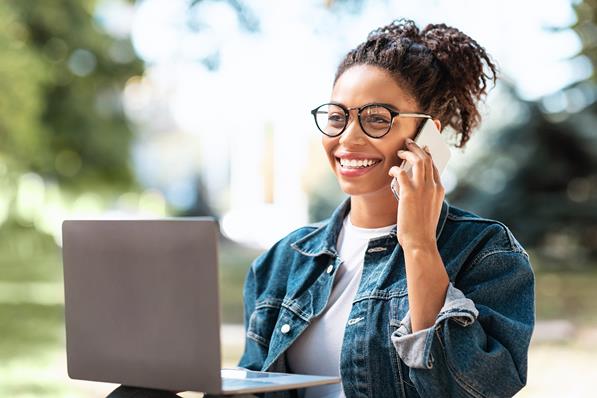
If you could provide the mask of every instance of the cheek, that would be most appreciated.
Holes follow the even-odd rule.
[[[398,157],[397,151],[404,149],[405,143],[405,137],[400,136],[398,137],[391,137],[395,139],[387,141],[383,147],[382,151],[384,158],[384,168],[389,170],[393,166],[398,166],[402,163],[402,159]]]
[[[334,139],[324,136],[322,138],[322,146],[325,152],[328,157],[333,157],[333,151],[336,145],[335,142],[338,139]]]
[[[401,139],[389,141],[384,147],[382,152],[383,152],[385,158],[387,163],[394,164],[399,161],[397,154],[398,150],[403,149],[405,142],[404,138],[399,138]]]

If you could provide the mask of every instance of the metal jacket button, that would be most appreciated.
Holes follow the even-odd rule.
[[[290,326],[289,324],[285,324],[281,327],[281,331],[283,334],[287,334],[290,330]]]
[[[334,268],[333,265],[329,265],[327,268],[326,272],[329,274],[331,274]]]

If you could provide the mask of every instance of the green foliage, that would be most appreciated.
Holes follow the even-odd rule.
[[[534,102],[522,102],[511,89],[511,104],[518,103],[527,115],[522,121],[504,126],[484,141],[485,151],[475,162],[475,166],[469,168],[457,187],[448,197],[451,203],[484,216],[504,222],[526,248],[537,248],[537,255],[557,264],[564,269],[576,269],[588,264],[594,265],[597,257],[597,243],[595,239],[597,220],[597,192],[594,188],[597,181],[597,141],[591,128],[597,121],[594,105],[577,114],[569,115],[564,121],[554,121],[544,114]]]
[[[128,153],[133,136],[126,123],[120,99],[120,94],[128,78],[143,71],[141,63],[135,56],[129,41],[111,37],[95,24],[92,13],[95,1],[69,0],[36,1],[32,0],[10,0],[0,3],[0,17],[4,22],[0,28],[0,87],[3,93],[0,103],[0,119],[1,155],[19,169],[35,171],[45,178],[58,181],[63,187],[80,189],[100,185],[109,185],[117,189],[132,186],[133,180]]]
[[[27,46],[28,30],[8,3],[0,1],[0,18],[3,22],[0,26],[0,88],[0,153],[2,157],[22,161],[27,158],[29,153],[40,153],[45,133],[41,118],[44,110],[43,96],[44,90],[43,85],[48,81],[48,74],[44,69],[44,63],[35,50]]]

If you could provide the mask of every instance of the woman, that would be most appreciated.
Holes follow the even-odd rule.
[[[495,79],[496,68],[483,48],[461,31],[439,23],[419,30],[412,21],[399,20],[370,33],[366,41],[348,53],[338,67],[329,103],[313,110],[329,163],[348,199],[326,221],[293,231],[256,259],[249,270],[244,288],[246,343],[240,365],[251,369],[341,376],[342,384],[283,393],[276,396],[333,397],[493,397],[512,396],[526,384],[528,347],[534,324],[534,279],[527,253],[504,225],[451,206],[444,199],[444,189],[429,152],[411,140],[429,115],[440,131],[447,126],[456,131],[456,147],[464,147],[480,118],[476,103],[486,94],[487,82]],[[413,165],[412,176],[397,167],[404,159]],[[401,193],[397,201],[389,187],[395,177]]]

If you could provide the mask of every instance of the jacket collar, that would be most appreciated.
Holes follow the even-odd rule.
[[[335,209],[330,218],[319,227],[312,232],[296,241],[291,243],[291,247],[303,255],[315,257],[323,254],[327,254],[335,257],[338,255],[336,246],[338,237],[340,233],[344,219],[350,209],[350,197],[348,197]],[[438,240],[446,221],[449,210],[449,203],[444,199],[442,206],[436,230],[436,239]],[[388,236],[396,237],[397,227],[395,224]]]

